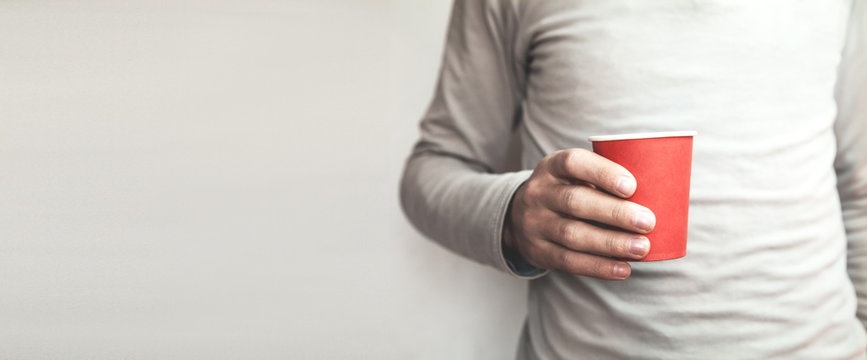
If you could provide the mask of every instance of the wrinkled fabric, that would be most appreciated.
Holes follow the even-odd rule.
[[[523,359],[864,359],[867,348],[867,53],[867,5],[862,0],[744,1],[499,1],[455,1],[439,80],[432,103],[421,123],[421,135],[407,163],[401,186],[402,205],[409,219],[421,232],[458,254],[530,281],[527,320],[516,357]],[[622,282],[599,280],[554,271],[530,276],[517,275],[502,256],[501,231],[511,197],[542,157],[558,149],[591,147],[586,137],[595,135],[696,129],[687,256],[673,261],[633,263],[632,277]]]

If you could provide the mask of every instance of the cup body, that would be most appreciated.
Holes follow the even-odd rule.
[[[653,261],[674,259],[686,256],[690,183],[694,131],[679,131],[677,132],[633,134],[590,137],[594,152],[625,167],[635,177],[637,184],[636,192],[628,200],[649,208],[656,217],[655,229],[646,235],[651,244],[649,253],[642,261]]]

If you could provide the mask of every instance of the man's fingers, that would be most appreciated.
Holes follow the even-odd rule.
[[[650,232],[655,225],[656,220],[654,214],[647,208],[629,201],[617,198],[595,189],[585,186],[579,186],[562,184],[554,187],[546,194],[545,202],[549,208],[562,214],[580,219],[591,220],[633,232],[644,233]]]
[[[574,251],[585,252],[626,259],[638,260],[646,256],[650,248],[650,241],[645,236],[607,229],[603,229],[585,222],[561,217],[546,226],[543,235],[548,239]]]
[[[547,265],[542,267],[561,270],[576,275],[581,275],[610,280],[623,280],[629,277],[631,273],[631,267],[627,262],[596,255],[572,251],[556,243],[545,241],[540,241],[535,243],[535,251]]]
[[[572,182],[576,180],[590,183],[610,193],[626,198],[633,195],[638,185],[631,173],[621,166],[591,151],[583,149],[569,149],[557,152],[550,159],[549,165],[551,174],[558,178]]]

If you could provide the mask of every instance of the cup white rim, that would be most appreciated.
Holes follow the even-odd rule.
[[[605,135],[591,136],[587,139],[592,142],[624,140],[643,139],[654,138],[677,137],[696,136],[698,132],[689,130],[687,131],[679,131],[657,132],[635,133],[625,134]]]

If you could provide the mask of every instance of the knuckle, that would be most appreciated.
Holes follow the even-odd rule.
[[[570,269],[570,272],[580,275],[599,278],[602,277],[603,273],[600,269],[598,262],[591,259],[586,259],[579,265],[581,266],[576,266],[572,269]]]
[[[613,271],[613,264],[605,261],[595,261],[592,267],[592,271],[595,276],[601,278],[610,278]]]
[[[566,155],[567,150],[559,150],[555,151],[545,158],[550,159],[558,159]]]
[[[593,180],[596,185],[604,186],[610,184],[613,177],[609,169],[605,166],[597,166],[592,171]]]
[[[562,240],[567,243],[574,243],[580,237],[579,231],[576,225],[571,222],[567,221],[560,224],[559,235]]]
[[[561,268],[567,271],[574,273],[578,272],[578,264],[568,251],[563,251],[558,256],[558,262]]]
[[[551,168],[556,166],[557,162],[561,161],[565,156],[565,150],[559,150],[545,156],[539,163],[538,167],[546,170],[547,172],[551,172]]]
[[[562,160],[565,167],[568,168],[575,165],[581,163],[580,158],[582,155],[581,149],[568,149],[563,151]]]
[[[570,163],[576,160],[577,153],[575,149],[568,149],[562,151],[562,160],[566,163]]]
[[[596,175],[597,177],[598,184],[606,187],[613,190],[617,186],[618,174],[614,171],[608,167],[604,167],[599,169]]]
[[[579,203],[577,191],[573,189],[567,189],[562,192],[562,201],[568,208],[572,209],[576,209],[579,207]]]
[[[620,224],[628,224],[628,217],[630,212],[627,204],[623,203],[619,203],[612,207],[610,211],[611,211],[610,215],[612,219],[616,222]]]
[[[524,197],[528,202],[532,202],[540,198],[542,194],[540,181],[535,180],[528,181],[525,186]]]
[[[624,252],[624,246],[622,241],[615,235],[611,233],[607,233],[604,237],[605,249],[611,254],[619,254]]]
[[[566,150],[558,150],[551,153],[544,157],[542,161],[545,162],[549,162],[559,158],[565,155]]]

